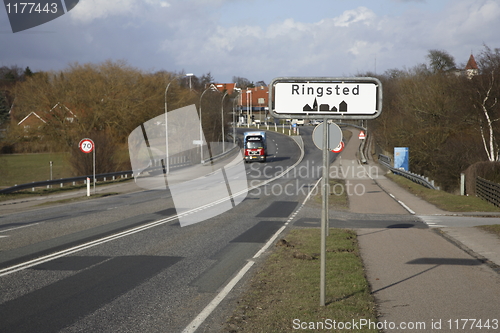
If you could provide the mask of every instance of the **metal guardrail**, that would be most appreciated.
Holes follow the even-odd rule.
[[[43,181],[34,182],[30,183],[22,184],[0,190],[0,194],[7,194],[22,190],[31,189],[33,192],[35,188],[48,188],[52,185],[60,185],[61,188],[65,184],[71,183],[72,185],[76,185],[76,182],[85,182],[88,177],[93,182],[93,175],[88,175],[86,176],[81,176]],[[124,178],[133,177],[135,173],[131,170],[127,171],[124,171],[100,174],[96,174],[96,180],[101,179],[104,181],[110,180],[114,180],[118,177]],[[179,168],[184,167],[190,165],[189,161],[184,161],[179,163],[170,165],[170,168]],[[140,172],[162,170],[161,166],[156,167],[150,167],[146,169]]]
[[[379,155],[379,163],[391,170],[395,174],[400,175],[414,182],[424,186],[431,189],[439,190],[439,187],[436,187],[433,180],[430,180],[426,177],[407,171],[400,169],[394,168],[391,164],[392,162],[390,157],[380,154]]]
[[[362,164],[367,164],[367,160],[364,153],[365,145],[366,141],[368,138],[361,140],[362,141],[359,147],[359,151],[360,161]]]
[[[230,149],[225,151],[220,154],[201,161],[201,164],[204,165],[209,165],[216,161],[225,157],[228,155],[230,155],[235,149],[238,150],[240,149],[240,146],[237,144]]]
[[[51,185],[59,185],[63,188],[63,184],[71,183],[75,184],[77,182],[84,181],[88,178],[93,179],[93,175],[89,175],[87,176],[81,176],[69,178],[56,179],[54,180],[41,181],[18,185],[0,190],[0,194],[6,194],[11,193],[22,190],[29,189],[33,189],[39,187],[47,187]],[[133,176],[133,171],[123,171],[119,172],[99,174],[96,174],[96,179],[103,179],[104,182],[108,179],[113,180],[117,177],[122,177],[128,178],[128,174],[129,175]]]
[[[68,178],[64,178],[44,181],[40,181],[17,185],[4,189],[0,189],[0,194],[7,194],[23,190],[30,189],[34,190],[36,188],[48,188],[52,185],[60,185],[61,188],[65,184],[71,183],[73,186],[78,182],[86,181],[87,177],[93,180],[93,175],[88,175],[86,176],[81,176]],[[130,170],[128,171],[124,171],[100,174],[96,174],[96,179],[102,179],[103,181],[110,180],[114,180],[118,177],[126,178],[134,176],[134,172]],[[209,164],[231,153],[236,149],[239,149],[238,144],[231,149],[221,154],[206,160],[202,161],[203,165]],[[154,161],[154,164],[143,170],[139,173],[150,172],[162,172],[163,168],[158,161]],[[170,168],[179,168],[191,165],[191,161],[187,158],[181,158],[174,164],[170,164]]]
[[[476,177],[476,195],[482,199],[487,201],[495,206],[500,207],[500,184],[495,183],[480,177]]]
[[[365,151],[366,142],[368,139],[368,132],[367,128],[359,125],[348,123],[337,122],[336,124],[339,126],[344,126],[353,127],[361,130],[365,132],[366,136],[366,138],[362,140],[358,149],[359,157],[360,162],[363,164],[367,164],[367,161],[366,156],[364,151]]]

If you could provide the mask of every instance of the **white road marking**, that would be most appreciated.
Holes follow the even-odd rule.
[[[417,214],[411,209],[403,202],[402,201],[397,199],[393,194],[387,191],[369,174],[365,168],[364,170],[365,172],[371,180],[372,180],[386,193],[397,202],[412,215],[413,215]]]
[[[200,313],[181,333],[191,333],[196,331],[197,329],[212,312],[229,293],[234,287],[248,271],[252,267],[255,262],[250,260],[238,273],[221,291]]]
[[[27,224],[29,225],[24,225],[17,227],[7,229],[3,230],[0,230],[0,233],[6,232],[8,231],[15,230],[23,228],[29,227],[40,224],[40,222],[36,222],[38,223]]]
[[[441,222],[441,218],[438,216],[419,216],[420,220],[427,225],[432,228],[442,228],[447,226],[445,226],[440,224]]]
[[[256,261],[250,259],[248,262],[228,284],[223,289],[186,327],[181,333],[194,333],[198,328],[215,309],[234,287],[244,276]],[[285,224],[278,230],[273,235],[268,241],[251,259],[257,259],[271,246],[287,226],[295,217],[305,204],[310,197],[313,190],[321,180],[321,178],[315,185],[315,186],[309,193],[299,208],[294,211]]]
[[[396,199],[399,204],[408,211],[411,215],[415,215],[416,213],[412,210],[405,204],[401,201]]]
[[[229,293],[248,271],[255,262],[253,260],[249,260],[248,262],[228,284],[224,288],[193,320],[181,333],[194,333],[204,321],[215,309],[218,305]],[[291,221],[304,205],[311,195],[311,191],[302,204],[292,215],[287,221],[269,240],[253,257],[252,259],[256,259],[265,252]],[[296,163],[279,175],[271,179],[273,180],[279,178],[290,171],[293,168],[298,165],[303,158],[304,154],[304,150],[299,146],[301,150],[301,155],[299,159]],[[259,185],[260,186],[265,185],[272,181],[268,180]],[[259,187],[255,186],[247,191]],[[318,181],[316,185],[320,182]]]
[[[187,215],[218,204],[224,201],[232,199],[230,197],[226,197],[210,204],[160,220],[153,222],[122,232],[83,244],[13,266],[0,270],[0,277],[6,275],[65,256],[114,240],[152,228],[172,221],[180,216]],[[223,289],[188,326],[183,331],[183,333],[195,332],[196,330],[213,311],[255,263],[253,260],[250,260],[227,285]],[[237,197],[243,193],[267,184],[281,177],[297,166],[302,161],[304,154],[304,149],[298,145],[301,150],[301,155],[297,162],[275,177],[237,193],[232,196]],[[312,191],[310,192],[302,204],[288,221],[272,237],[256,255],[252,258],[258,258],[272,243],[286,227],[304,205],[309,198]]]
[[[229,196],[213,202],[167,218],[156,221],[115,234],[92,241],[41,257],[9,267],[0,270],[0,277],[22,270],[62,257],[99,245],[155,227],[172,221],[176,219],[180,216],[185,216],[211,207],[226,201],[231,200],[231,196]],[[278,175],[259,184],[248,188],[233,194],[233,198],[248,192],[259,187],[267,184],[283,176],[299,164],[304,155],[304,150],[299,146],[301,150],[301,155],[298,161]],[[27,225],[9,229],[2,231],[8,231],[38,224],[38,223]]]
[[[253,257],[253,259],[259,258],[271,245],[286,227],[286,224],[283,226],[277,231],[275,233],[269,240]]]

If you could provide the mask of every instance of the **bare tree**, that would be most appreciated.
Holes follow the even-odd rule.
[[[478,122],[483,145],[489,161],[499,161],[499,149],[498,138],[496,133],[498,129],[498,122],[500,119],[500,106],[498,102],[500,95],[500,49],[493,50],[486,46],[484,50],[479,56],[480,74],[471,79],[471,88],[474,92],[473,101],[473,106],[478,112],[480,116]]]
[[[470,122],[470,101],[467,94],[462,91],[460,87],[467,79],[451,75],[444,75],[428,71],[425,66],[419,65],[408,70],[391,70],[381,77],[384,91],[384,112],[369,126],[374,126],[372,132],[383,149],[391,153],[394,147],[401,146],[410,147],[410,167],[412,171],[431,177],[437,181],[444,188],[450,190],[457,186],[460,172],[469,165],[469,158],[475,162],[481,158],[477,156],[477,140],[473,140],[466,137],[471,135]],[[460,146],[460,150],[452,149]]]
[[[245,89],[249,87],[254,87],[254,83],[249,80],[245,78],[236,76],[233,76],[233,83],[236,83],[236,86],[242,89]]]
[[[168,111],[191,104],[199,105],[200,95],[195,89],[191,90],[183,86],[186,80],[180,78],[179,74],[166,72],[146,73],[131,67],[122,61],[107,61],[100,64],[73,64],[63,71],[39,73],[28,78],[16,87],[16,115],[17,121],[34,111],[46,121],[43,127],[35,133],[26,134],[21,130],[11,132],[10,141],[15,144],[32,145],[35,141],[50,145],[51,150],[68,152],[77,157],[81,155],[77,148],[78,142],[85,137],[96,137],[96,147],[101,153],[95,155],[100,167],[99,172],[112,172],[123,167],[121,155],[126,156],[127,146],[128,135],[139,125],[165,112],[165,101],[168,101]],[[219,141],[221,132],[221,93],[214,92],[203,98],[203,127],[208,141]],[[77,173],[87,173],[91,170],[81,169],[78,159],[72,158]],[[212,75],[208,73],[194,83],[199,83],[213,81]],[[85,168],[89,167],[89,163],[83,163]],[[169,85],[168,94],[165,94],[167,85]],[[32,139],[26,140],[29,135]]]

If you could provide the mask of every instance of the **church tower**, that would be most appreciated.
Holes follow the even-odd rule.
[[[471,54],[469,59],[465,68],[465,73],[467,77],[467,78],[471,79],[474,76],[479,74],[479,69],[477,64],[473,55]]]

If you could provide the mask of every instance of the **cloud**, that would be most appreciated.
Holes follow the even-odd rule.
[[[495,0],[465,0],[449,1],[446,6],[437,6],[429,1],[422,4],[400,4],[394,6],[396,0],[385,0],[384,5],[401,8],[395,12],[386,12],[366,1],[365,6],[347,7],[343,10],[310,15],[303,10],[299,13],[288,11],[260,20],[243,19],[247,14],[225,21],[222,16],[234,14],[244,3],[248,12],[250,5],[242,0],[82,0],[69,14],[43,26],[48,30],[58,32],[52,35],[15,36],[3,35],[1,41],[11,47],[3,53],[3,62],[45,70],[62,68],[72,62],[99,62],[109,59],[126,59],[132,65],[147,70],[154,68],[175,71],[183,70],[201,75],[210,71],[217,80],[229,80],[234,76],[243,76],[255,81],[261,79],[269,82],[273,77],[293,75],[302,76],[349,76],[376,69],[380,73],[388,69],[411,67],[426,61],[425,56],[430,49],[443,49],[453,55],[458,63],[468,60],[471,49],[478,53],[484,43],[492,47],[500,47],[500,3]],[[262,7],[255,7],[255,13],[262,13]]]
[[[439,10],[430,10],[429,5],[422,7],[410,7],[399,16],[377,14],[366,6],[347,10],[334,17],[325,17],[317,22],[307,23],[299,21],[297,17],[276,22],[266,27],[254,25],[237,25],[224,28],[215,24],[212,30],[206,31],[206,39],[199,38],[199,51],[196,55],[189,52],[176,56],[182,64],[196,63],[207,68],[220,68],[229,74],[269,80],[273,77],[285,75],[307,76],[311,75],[330,76],[354,75],[361,72],[374,71],[382,72],[388,69],[412,67],[426,61],[425,56],[430,49],[438,48],[448,50],[459,62],[470,53],[471,48],[480,49],[484,41],[497,41],[500,45],[500,39],[496,33],[500,27],[500,3],[491,0],[457,1]],[[205,55],[200,60],[199,54]]]
[[[351,10],[347,10],[335,17],[325,18],[317,22],[305,23],[292,18],[285,19],[280,22],[275,22],[266,27],[246,24],[223,27],[215,22],[205,21],[191,26],[187,29],[177,27],[177,32],[162,41],[159,52],[170,54],[179,66],[191,72],[193,67],[202,67],[214,74],[227,77],[238,76],[255,77],[255,79],[269,81],[273,76],[292,75],[338,76],[352,74],[364,69],[368,66],[373,67],[373,60],[379,51],[393,47],[388,43],[380,42],[377,30],[382,19],[367,7],[360,7]]]
[[[471,3],[461,2],[451,7],[451,15],[446,19],[444,23],[454,26],[458,29],[457,33],[465,33],[469,31],[473,31],[478,33],[478,36],[486,33],[494,32],[490,29],[486,28],[487,26],[496,22],[500,19],[500,5],[497,1],[488,1]],[[494,30],[495,35],[498,32]]]
[[[154,7],[156,7],[158,4],[160,7],[167,8],[171,6],[172,5],[168,2],[163,0],[145,0],[145,2]]]
[[[347,51],[354,55],[358,55],[365,50],[368,45],[368,42],[366,41],[356,41],[355,40],[354,45]]]
[[[106,18],[112,16],[138,16],[139,14],[143,14],[149,9],[146,7],[167,8],[171,6],[169,2],[162,0],[108,0],[104,1],[98,0],[81,0],[79,3],[70,13],[73,19],[81,23],[88,23],[96,19]]]
[[[336,26],[345,27],[349,27],[352,23],[362,22],[368,25],[375,17],[374,12],[365,7],[360,7],[356,9],[344,11],[343,14],[336,18],[334,20]]]

